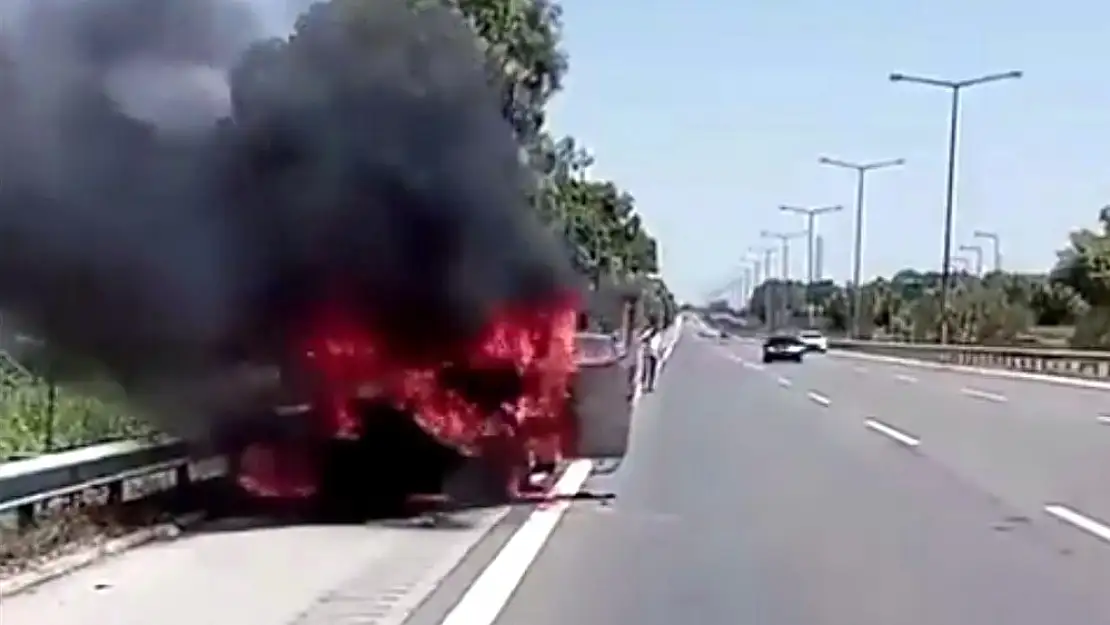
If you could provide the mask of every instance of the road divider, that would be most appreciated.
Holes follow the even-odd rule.
[[[993,347],[974,345],[946,345],[829,339],[830,356],[898,365],[1050,383],[1101,390],[1110,390],[1110,352],[1006,347]]]

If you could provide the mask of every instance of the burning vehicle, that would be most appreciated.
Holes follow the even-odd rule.
[[[628,322],[625,345],[592,357],[575,348],[584,292],[567,256],[527,203],[534,184],[472,31],[445,7],[410,8],[400,0],[331,0],[311,5],[288,36],[271,36],[259,14],[267,5],[230,0],[39,0],[19,2],[0,41],[0,169],[0,308],[14,313],[54,346],[96,364],[127,391],[129,402],[169,434],[236,456],[239,482],[255,498],[310,501],[356,508],[397,504],[417,494],[441,495],[477,464],[505,498],[523,493],[530,470],[578,457],[620,457],[627,443],[635,348]]]

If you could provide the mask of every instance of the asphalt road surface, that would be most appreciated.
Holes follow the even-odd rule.
[[[613,488],[619,497],[610,508],[580,505],[568,513],[496,623],[500,625],[600,625],[604,623],[731,625],[961,625],[995,623],[1026,625],[1110,623],[1110,545],[1087,520],[1110,517],[1110,430],[1097,419],[1110,394],[889,366],[818,355],[801,364],[761,365],[756,344],[698,339],[689,331],[669,361],[658,391],[642,401],[631,460],[611,481],[591,481],[590,488]]]
[[[476,512],[434,530],[382,522],[361,527],[208,528],[180,540],[139,549],[0,602],[3,625],[200,625],[207,622],[241,625],[586,625],[695,623],[702,625],[1090,625],[1110,622],[1110,425],[1099,418],[1110,409],[1110,393],[900,367],[833,355],[808,357],[804,364],[761,365],[754,343],[702,339],[687,329],[661,376],[659,388],[638,404],[632,453],[616,475],[588,477],[578,464],[559,483],[568,489],[615,494],[617,499]]]

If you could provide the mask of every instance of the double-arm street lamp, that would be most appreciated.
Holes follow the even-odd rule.
[[[807,254],[807,271],[806,275],[807,285],[815,280],[815,262],[814,251],[816,227],[816,220],[818,216],[843,210],[843,206],[838,205],[815,207],[807,207],[783,205],[779,209],[784,212],[790,212],[804,216],[806,220]]]
[[[818,159],[819,164],[855,171],[857,176],[857,182],[855,202],[855,227],[853,247],[852,276],[853,288],[852,299],[850,303],[851,308],[852,338],[858,338],[860,331],[860,320],[862,287],[861,282],[863,238],[865,179],[868,172],[876,170],[901,166],[905,164],[905,159],[900,158],[896,159],[863,163],[857,163],[826,157],[822,157]]]
[[[897,73],[890,74],[889,79],[893,82],[905,82],[940,88],[948,90],[951,94],[946,192],[941,294],[942,311],[947,311],[949,288],[949,278],[951,267],[951,252],[953,221],[955,176],[960,98],[961,91],[971,87],[1006,80],[1020,79],[1024,73],[1016,70],[1002,73],[991,74],[964,80],[943,80]],[[940,338],[941,343],[948,343],[948,329],[944,313],[941,317]]]
[[[776,239],[780,242],[781,252],[781,267],[780,286],[777,290],[781,291],[780,303],[784,316],[791,306],[791,302],[789,281],[790,277],[789,260],[789,244],[791,240],[805,236],[806,232],[780,232],[762,231],[760,236],[766,239]],[[769,319],[775,319],[774,311],[769,310]],[[769,269],[765,269],[767,276],[771,273]],[[771,328],[776,326],[772,321]]]

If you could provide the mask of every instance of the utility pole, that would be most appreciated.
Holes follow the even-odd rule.
[[[965,252],[972,252],[975,256],[976,264],[975,262],[976,275],[981,277],[983,274],[983,248],[979,245],[960,245],[958,250]]]
[[[855,228],[853,250],[852,275],[853,290],[850,304],[851,308],[851,338],[860,338],[860,332],[862,305],[862,262],[865,184],[866,174],[871,171],[888,168],[904,166],[905,162],[902,158],[883,161],[876,161],[868,163],[857,163],[825,157],[818,158],[819,164],[856,171],[857,183],[855,202]]]
[[[806,236],[807,232],[794,232],[790,233],[763,231],[760,236],[769,239],[776,239],[780,242],[781,256],[781,273],[778,290],[782,291],[780,300],[782,311],[785,317],[787,312],[791,310],[792,299],[790,289],[789,244],[791,240]]]
[[[1002,264],[1000,238],[999,234],[995,232],[989,232],[980,230],[976,230],[972,235],[976,238],[990,240],[993,252],[993,270],[996,272],[1002,272]]]
[[[950,287],[949,283],[954,206],[956,162],[960,97],[961,92],[970,87],[1006,80],[1020,79],[1023,75],[1022,71],[1015,70],[1003,73],[992,74],[958,81],[944,80],[894,73],[889,76],[890,82],[909,82],[948,90],[951,95],[949,127],[945,213],[945,223],[943,241],[940,340],[941,344],[948,343],[948,304]]]

